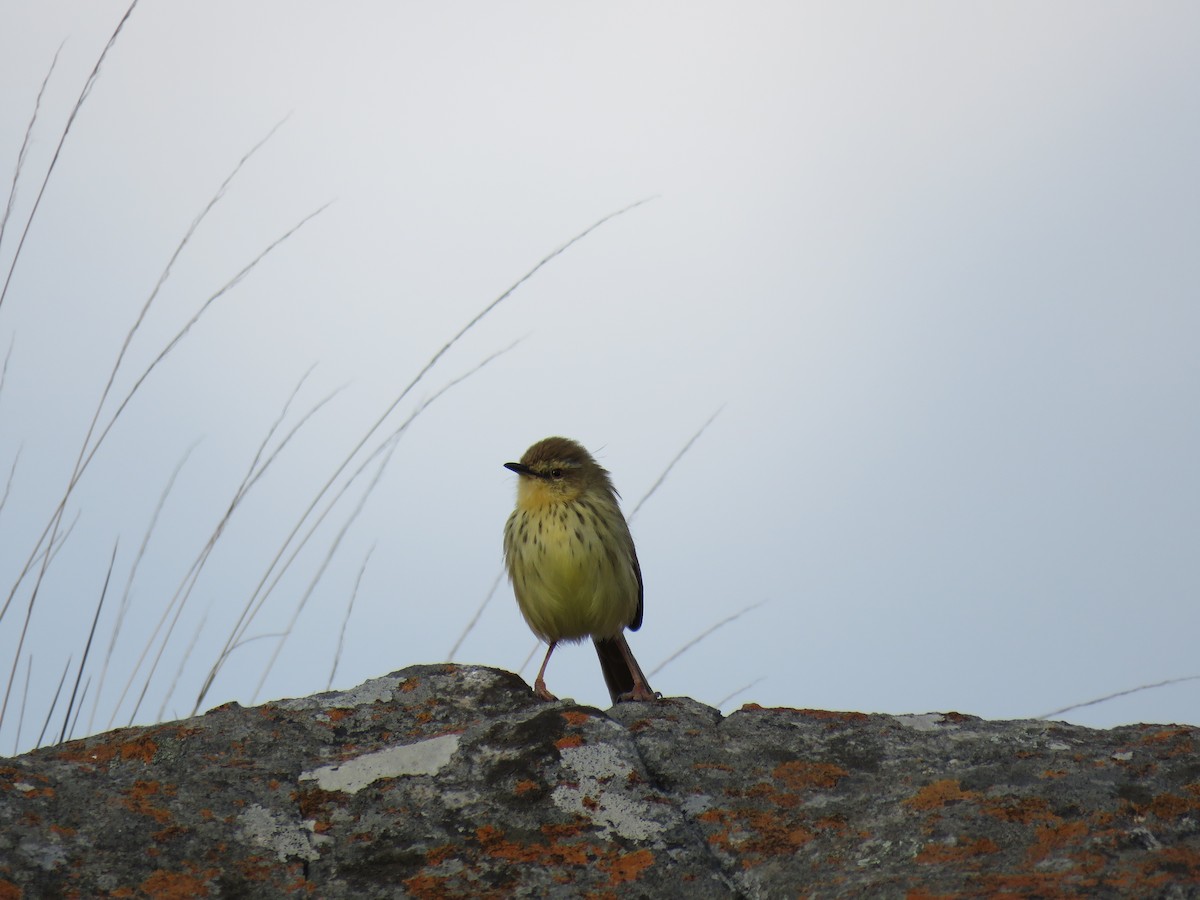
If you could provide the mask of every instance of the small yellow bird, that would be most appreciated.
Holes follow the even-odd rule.
[[[625,639],[623,631],[640,629],[643,616],[643,581],[635,547],[608,472],[579,443],[562,437],[549,437],[531,446],[519,461],[504,464],[518,476],[516,508],[507,521],[504,536],[506,564],[520,610],[532,632],[550,645],[534,683],[535,695],[548,701],[556,698],[546,689],[544,674],[551,655],[559,641],[575,642],[592,636],[612,702],[659,699],[650,688]]]

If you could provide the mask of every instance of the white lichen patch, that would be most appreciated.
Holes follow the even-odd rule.
[[[314,846],[317,839],[329,840],[312,832],[312,823],[302,823],[280,812],[269,810],[255,803],[241,812],[238,817],[239,835],[242,839],[274,852],[278,860],[285,861],[290,857],[312,861],[320,858]]]
[[[663,814],[661,808],[644,800],[637,792],[639,782],[631,777],[635,774],[632,765],[612,746],[598,744],[562,749],[561,754],[562,763],[572,776],[553,790],[551,797],[553,802],[561,811],[587,818],[606,832],[611,832],[629,840],[644,841],[661,833],[667,827],[656,819]]]
[[[370,706],[377,702],[390,703],[394,698],[397,691],[408,679],[398,679],[392,676],[384,676],[367,681],[350,690],[325,692],[308,697],[282,700],[275,704],[281,709],[297,710],[320,709],[340,709]]]
[[[459,744],[459,736],[451,734],[373,752],[333,765],[320,767],[300,774],[300,780],[315,780],[322,790],[355,793],[379,779],[407,776],[434,775],[448,764]]]
[[[949,727],[943,723],[943,715],[939,713],[927,713],[925,714],[915,714],[899,715],[892,717],[900,724],[918,731],[936,731]]]

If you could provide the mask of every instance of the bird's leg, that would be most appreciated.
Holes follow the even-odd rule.
[[[638,701],[656,701],[661,699],[661,694],[656,693],[650,688],[623,635],[618,635],[618,645],[633,677],[633,686],[629,691],[622,694],[616,699],[621,702]]]
[[[556,646],[557,641],[551,641],[544,659],[534,683],[534,692],[537,697],[543,700],[550,701],[554,701],[558,699],[548,691],[544,679],[544,674],[552,653]]]

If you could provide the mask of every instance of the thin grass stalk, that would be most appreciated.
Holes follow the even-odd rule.
[[[497,574],[488,593],[451,648],[447,658],[452,662],[455,656],[468,635],[477,625],[485,609],[489,604],[499,587],[505,574],[504,566],[502,566]]]
[[[101,670],[87,726],[88,731],[91,732],[117,641],[120,634],[131,603],[132,588],[152,535],[155,531],[166,502],[184,466],[198,445],[198,440],[187,449],[173,471],[159,498],[129,572],[105,657]]]
[[[21,732],[25,716],[27,702],[32,670],[32,653],[27,658],[27,667],[26,676],[14,742],[13,756],[17,756],[19,749]]]
[[[266,471],[269,466],[311,416],[340,392],[343,388],[338,388],[306,413],[257,471],[253,471],[261,452],[256,458],[255,463],[252,467],[253,474],[246,483],[242,495],[253,486]],[[176,625],[182,612],[182,603],[186,603],[199,577],[201,571],[221,534],[215,532],[203,554],[203,561],[198,560],[199,564],[195,576],[188,586],[179,610],[171,624],[158,656],[160,658],[168,640]],[[165,705],[174,694],[191,657],[198,640],[199,630],[194,633],[180,660],[170,686],[164,698],[163,704],[160,708],[160,719]],[[208,612],[202,618],[202,623],[207,621]],[[223,524],[218,527],[223,531]],[[157,667],[158,657],[154,666]]]
[[[328,205],[316,210],[271,244],[202,305],[197,313],[174,337],[137,380],[96,440],[92,442],[100,416],[129,347],[174,263],[199,225],[225,193],[231,181],[254,153],[280,128],[281,122],[243,156],[186,232],[128,332],[110,372],[80,450],[80,454],[63,496],[15,582],[0,613],[2,620],[19,586],[30,572],[37,554],[48,534],[52,535],[68,501],[83,473],[128,404],[146,379],[171,350],[177,345],[213,302],[238,283],[269,253]]]
[[[700,436],[705,432],[722,410],[723,406],[717,409],[704,424],[700,427],[675,456],[648,490],[638,502],[628,517],[628,521],[632,521],[645,503],[659,488],[674,467],[689,450]]]
[[[257,685],[254,696],[256,697],[278,657],[283,645],[291,634],[298,619],[349,529],[359,515],[378,484],[403,434],[422,412],[452,388],[478,372],[495,359],[513,349],[521,341],[519,340],[504,348],[491,354],[468,371],[453,379],[420,404],[371,456],[367,458],[347,483],[346,488],[355,481],[374,457],[382,453],[382,458],[371,481],[361,496],[356,507],[340,528],[322,563],[296,607],[287,627]],[[306,542],[320,522],[319,518],[303,541]],[[278,582],[278,578],[263,597],[264,601]]]
[[[3,493],[0,497],[0,513],[1,515],[9,498],[16,471],[23,447],[19,447],[14,456],[10,471],[6,480]]]
[[[303,385],[313,370],[311,365],[293,389],[279,415],[267,431],[228,506],[206,543],[190,567],[163,613],[132,671],[113,713],[113,720],[164,626],[171,619],[130,717],[131,725],[144,699],[167,644],[193,589],[233,514],[252,488],[292,439],[314,414],[340,392],[341,388],[332,392],[306,412],[264,461],[263,454],[280,427]],[[187,658],[185,654],[180,667],[186,664]]]
[[[361,565],[343,618],[335,653],[326,690],[331,690],[344,648],[345,638],[349,620],[360,589],[361,583],[370,559],[375,549],[374,544],[367,552]]]
[[[3,388],[6,381],[8,368],[15,345],[15,332],[10,338],[10,342],[2,365],[0,365],[0,394],[2,394]]]
[[[164,652],[203,569],[224,532],[227,524],[235,509],[244,499],[249,490],[257,483],[303,426],[343,388],[338,388],[309,409],[265,460],[260,463],[266,443],[261,446],[243,484],[226,514],[211,537],[194,567],[194,574],[183,593],[174,617],[161,644],[143,688],[135,713],[146,693],[153,675],[161,661]],[[199,635],[198,630],[193,636],[181,658],[168,690],[164,696],[157,715],[161,719],[166,706],[175,691],[190,660]],[[305,380],[312,371],[310,367],[288,402],[289,406]],[[283,420],[282,415],[272,428],[267,440]],[[202,618],[202,622],[207,621],[208,612]]]
[[[190,330],[199,319],[211,306],[213,302],[239,283],[262,259],[329,205],[325,204],[304,218],[261,252],[231,280],[204,303],[199,310],[159,354],[138,379],[130,390],[89,452],[84,456],[86,442],[81,452],[81,458],[47,530],[53,545],[55,530],[71,494],[80,477],[128,404],[149,375]],[[30,618],[50,559],[48,554],[34,583],[29,602],[26,619],[14,657],[13,670],[6,686],[3,703],[0,707],[0,723],[7,708],[18,658],[22,649]],[[28,563],[10,593],[11,599],[28,570]],[[4,609],[0,611],[0,620],[9,606],[7,600]],[[46,531],[38,542],[45,540]],[[98,405],[96,417],[101,409]]]
[[[1148,690],[1185,682],[1200,680],[1200,674],[1169,679],[1111,693],[1098,698],[1057,709],[1034,717],[1036,719],[1042,720],[1061,715],[1065,713],[1106,702],[1110,700]]]
[[[66,738],[73,708],[85,668],[87,663],[97,626],[108,591],[119,545],[119,540],[114,542],[114,547],[103,586],[78,670],[76,679],[69,699],[59,739],[59,744],[63,742]]]
[[[677,658],[707,637],[724,626],[737,620],[747,613],[763,605],[767,601],[760,601],[744,607],[711,626],[689,640],[650,671],[649,675],[655,675]]]
[[[73,740],[78,720],[83,708],[85,700],[91,685],[92,680],[90,676],[84,684],[79,703],[75,709],[75,714],[66,735],[65,740],[68,741]]]
[[[14,169],[12,182],[4,213],[0,221],[0,247],[3,247],[3,238],[14,207],[21,175],[32,138],[32,134],[38,118],[44,94],[65,42],[56,51],[38,92],[33,112],[28,123]]]
[[[22,232],[3,286],[0,290],[0,307],[2,307],[20,255],[48,184],[73,123],[99,77],[102,66],[109,52],[114,45],[137,4],[138,0],[133,0],[113,32],[96,62],[67,120]]]
[[[69,657],[61,675],[53,700],[47,712],[45,721],[34,748],[41,747],[51,719],[73,660],[73,656]]]
[[[763,681],[764,677],[759,677],[730,693],[714,704],[716,708],[720,709],[731,700],[735,697],[749,690],[757,684]]]

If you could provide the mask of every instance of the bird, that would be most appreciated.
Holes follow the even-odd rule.
[[[660,696],[651,689],[624,636],[624,630],[638,631],[643,621],[643,582],[639,559],[609,474],[579,442],[563,437],[548,437],[532,445],[518,461],[503,464],[518,475],[516,505],[504,529],[505,562],[519,608],[532,633],[549,645],[534,684],[535,695],[544,701],[557,699],[547,689],[544,676],[551,656],[559,642],[575,642],[592,637],[612,702],[657,700]]]

